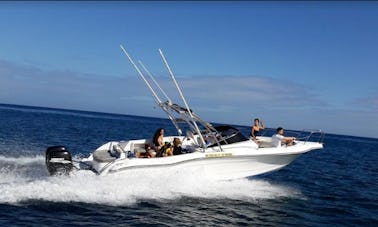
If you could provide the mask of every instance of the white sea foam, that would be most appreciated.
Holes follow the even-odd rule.
[[[68,177],[50,177],[45,169],[43,156],[32,157],[6,158],[0,156],[0,163],[13,162],[15,171],[1,169],[0,174],[2,179],[0,182],[0,203],[7,203],[16,204],[24,201],[33,200],[40,200],[56,202],[77,202],[94,203],[112,205],[129,205],[134,204],[141,200],[156,200],[161,201],[177,199],[183,197],[195,197],[213,199],[221,198],[247,200],[253,201],[263,199],[272,199],[280,197],[287,197],[302,198],[301,193],[294,189],[289,187],[272,184],[267,181],[261,180],[253,180],[243,179],[231,181],[215,181],[201,177],[196,174],[184,174],[180,173],[170,174],[149,174],[97,176],[90,172],[78,172]],[[37,176],[32,176],[21,171],[31,171],[30,168],[21,168],[26,165],[32,165],[36,170],[33,171]]]
[[[11,157],[1,156],[0,154],[0,162],[15,163],[15,164],[24,165],[36,163],[39,163],[44,162],[45,158],[41,155],[33,156],[29,157],[25,156],[17,157]]]

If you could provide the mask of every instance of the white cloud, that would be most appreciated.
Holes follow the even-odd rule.
[[[214,103],[222,103],[226,105],[234,104],[238,105],[242,104],[249,105],[258,105],[262,106],[271,105],[278,107],[279,106],[291,106],[296,107],[311,106],[323,104],[315,95],[310,93],[308,88],[304,87],[299,84],[291,83],[270,78],[255,76],[210,76],[206,77],[192,77],[184,78],[182,81],[184,88],[187,89],[191,97],[201,103],[203,101],[208,105]]]
[[[254,76],[193,76],[189,77],[178,77],[177,79],[191,107],[195,112],[206,120],[214,122],[249,125],[254,117],[258,117],[264,120],[266,126],[273,127],[281,126],[292,129],[313,128],[322,128],[334,132],[348,134],[357,132],[361,135],[373,136],[378,135],[377,126],[373,127],[371,122],[378,122],[378,116],[370,111],[357,111],[352,105],[350,110],[335,110],[324,101],[317,97],[316,90],[291,81],[282,81],[268,77]],[[0,60],[0,103],[7,103],[75,109],[149,116],[163,117],[164,113],[158,110],[148,90],[136,74],[122,78],[108,77],[104,75],[95,75],[85,74],[69,71],[49,71],[25,65],[20,65]],[[178,104],[182,104],[168,76],[163,78],[156,78],[173,100],[178,100]],[[360,121],[359,130],[347,126],[352,124],[353,118],[369,119],[369,121]],[[362,100],[377,109],[377,95]],[[365,134],[362,129],[366,130]]]
[[[364,108],[365,109],[374,111],[378,111],[378,91],[373,91],[370,95],[363,97],[358,98],[346,104],[350,105],[353,105]]]

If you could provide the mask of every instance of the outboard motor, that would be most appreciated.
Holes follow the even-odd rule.
[[[46,164],[48,171],[50,175],[67,175],[72,171],[73,167],[71,154],[69,152],[64,146],[51,146],[53,147],[48,147],[46,151]]]

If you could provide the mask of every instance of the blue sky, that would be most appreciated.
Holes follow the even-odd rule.
[[[291,129],[320,128],[327,132],[378,138],[378,2],[370,2],[169,2],[0,2],[0,103],[42,106],[160,117],[165,116],[153,107],[154,103],[147,90],[121,52],[119,44],[123,43],[134,58],[142,60],[149,69],[162,83],[170,95],[176,97],[156,49],[162,48],[192,108],[206,120],[214,122],[249,125],[255,117],[261,118],[266,126],[274,128],[280,126]]]

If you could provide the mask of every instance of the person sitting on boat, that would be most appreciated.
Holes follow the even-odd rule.
[[[158,152],[157,151],[156,157],[162,157],[173,156],[173,148],[171,144],[172,143],[166,142],[165,143]]]
[[[172,143],[166,142],[165,143],[164,147],[163,145],[162,153],[162,157],[173,156],[173,148],[171,144]]]
[[[155,147],[156,155],[156,157],[161,157],[172,156],[173,154],[173,150],[170,143],[166,142],[164,143],[163,139],[164,135],[164,129],[162,128],[160,128],[156,130],[153,137],[153,143]]]
[[[176,137],[175,137],[173,141],[173,155],[178,155],[183,154],[183,150],[181,146],[182,143],[180,139]]]
[[[293,145],[294,141],[297,138],[293,137],[287,137],[283,136],[283,132],[284,132],[282,127],[278,127],[275,134],[272,137],[272,146],[276,147],[280,147],[282,143],[288,146],[289,146]]]
[[[149,158],[153,158],[156,157],[156,153],[154,149],[153,150],[149,144],[145,144],[145,148],[146,152],[145,153],[145,157]]]
[[[155,150],[156,152],[161,151],[159,150],[163,147],[164,143],[163,141],[164,133],[164,129],[162,128],[158,128],[155,132],[153,138],[153,142],[152,140],[154,147],[155,145]]]
[[[250,138],[257,143],[258,143],[258,141],[256,137],[256,136],[260,136],[261,135],[260,133],[264,128],[265,130],[265,128],[262,122],[257,118],[254,119],[254,124],[251,128],[250,134]]]

